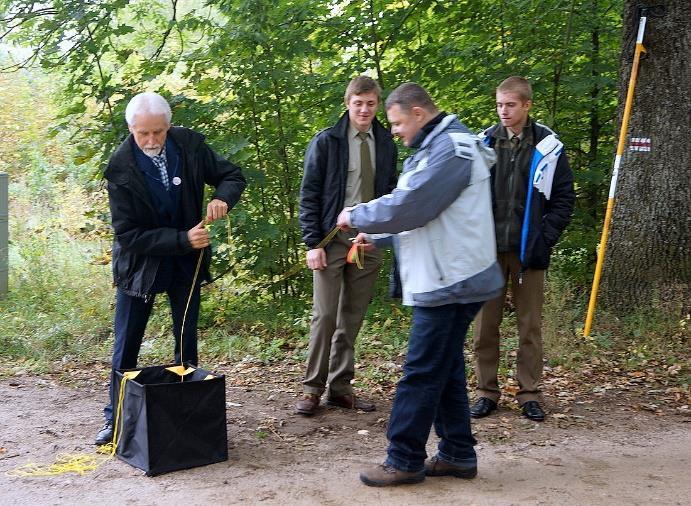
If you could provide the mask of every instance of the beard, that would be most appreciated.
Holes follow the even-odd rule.
[[[157,145],[150,147],[152,146],[143,147],[141,148],[142,150],[147,156],[152,157],[159,155],[161,151],[162,147],[163,146]]]

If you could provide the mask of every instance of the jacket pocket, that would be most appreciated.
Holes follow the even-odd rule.
[[[429,251],[433,265],[437,274],[437,281],[444,281],[446,277],[446,273],[444,267],[444,262],[443,253],[441,248],[442,244],[442,240],[438,239],[429,242]]]
[[[528,248],[526,253],[525,266],[529,268],[539,269],[543,270],[548,268],[549,264],[552,248],[547,245],[542,231],[534,235],[534,236],[529,243]]]

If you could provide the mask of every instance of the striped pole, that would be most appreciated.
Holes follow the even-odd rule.
[[[600,281],[605,255],[608,236],[614,204],[614,198],[621,160],[624,151],[629,119],[630,119],[634,92],[636,84],[641,53],[646,51],[643,45],[643,41],[646,24],[647,16],[643,15],[640,19],[634,56],[625,105],[611,180],[607,205],[601,237],[593,283],[588,308],[584,329],[584,337],[589,337],[595,310]]]
[[[8,207],[8,175],[5,173],[0,173],[0,300],[7,295],[8,289],[8,220],[9,216]]]

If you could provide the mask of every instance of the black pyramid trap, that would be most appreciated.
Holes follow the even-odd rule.
[[[115,375],[117,404],[114,439],[117,457],[133,466],[141,469],[149,476],[228,460],[227,445],[225,392],[225,377],[188,365],[170,366],[156,366],[130,370],[117,370]]]

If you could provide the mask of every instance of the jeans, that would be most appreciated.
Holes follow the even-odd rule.
[[[155,294],[146,299],[127,295],[118,288],[116,295],[115,318],[114,324],[115,334],[109,395],[109,403],[104,409],[104,416],[106,421],[113,422],[113,411],[115,388],[115,369],[132,369],[137,367],[137,361],[145,330],[154,302]],[[197,326],[200,303],[200,286],[198,282],[191,298],[185,321],[182,356],[180,350],[180,337],[182,326],[182,322],[190,291],[190,281],[182,282],[178,279],[171,282],[166,291],[169,299],[173,322],[173,333],[175,338],[174,359],[175,363],[179,364],[183,362],[196,365],[198,361],[197,354]]]
[[[438,450],[439,456],[446,461],[465,467],[474,467],[477,461],[474,447],[476,440],[472,437],[463,352],[464,340],[469,326],[482,305],[480,302],[467,304],[452,304],[435,307],[414,307],[408,350],[403,377],[398,383],[387,434],[389,443],[387,463],[400,471],[415,472],[422,470],[427,456],[425,448],[432,425],[440,439]]]

